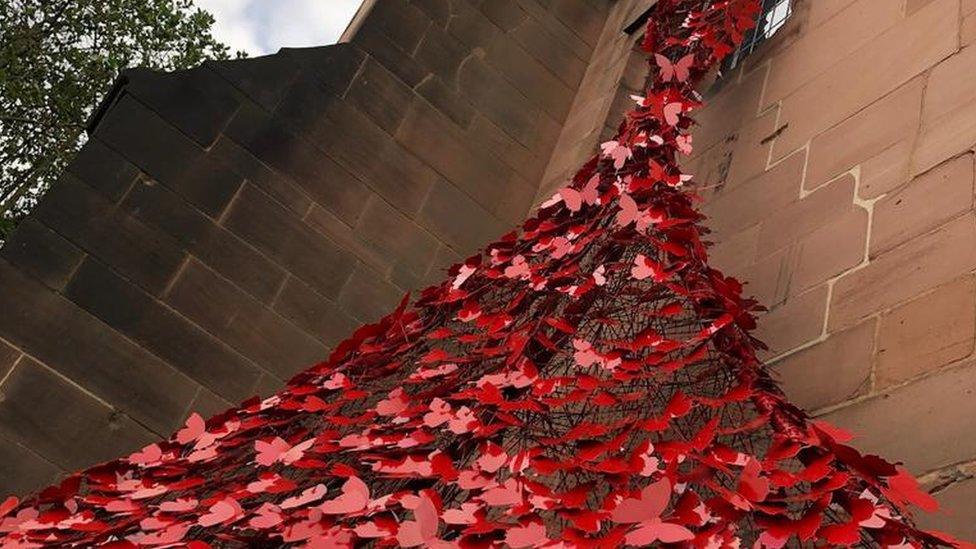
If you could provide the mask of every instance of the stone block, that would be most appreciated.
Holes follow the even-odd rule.
[[[846,213],[827,224],[813,231],[798,243],[798,247],[796,264],[790,280],[790,295],[796,294],[839,275],[856,266],[865,260],[865,254],[868,226],[868,214],[866,210],[855,205]]]
[[[825,419],[841,427],[852,431],[856,436],[852,444],[864,453],[886,456],[895,456],[917,475],[948,465],[972,460],[976,453],[976,437],[971,436],[976,425],[976,365],[970,362],[905,386],[882,393],[868,400],[856,403],[826,415]]]
[[[521,8],[515,0],[498,0],[491,2],[484,2],[479,5],[478,9],[501,30],[507,33],[519,26],[522,22],[528,18],[528,14]]]
[[[795,150],[813,136],[845,119],[934,65],[957,49],[959,20],[958,0],[937,0],[893,26],[807,83],[783,101],[780,121],[789,125],[775,141],[773,157],[779,158]]]
[[[821,335],[826,315],[828,292],[825,284],[796,296],[792,296],[782,305],[759,318],[756,336],[768,346],[768,350],[760,353],[760,357],[774,357],[816,339]]]
[[[231,401],[238,401],[250,396],[261,370],[254,364],[185,318],[125,281],[107,267],[89,258],[81,265],[65,291],[65,296],[85,310],[197,382]]]
[[[901,140],[864,161],[860,167],[860,179],[858,189],[859,198],[868,199],[875,198],[892,190],[902,185],[908,181],[910,173],[913,142]]]
[[[976,48],[966,47],[937,65],[932,71],[929,78],[922,113],[922,128],[914,158],[915,173],[923,172],[945,159],[971,148],[976,139],[976,123],[973,118],[976,113],[976,102],[973,98],[976,86],[967,76],[976,68]]]
[[[414,272],[421,275],[427,271],[435,255],[439,243],[436,238],[383,200],[377,197],[370,202],[355,229],[356,234],[370,242],[394,262],[404,265]]]
[[[458,70],[466,58],[471,55],[470,48],[447,33],[436,28],[430,28],[424,35],[413,56],[415,60],[423,66],[430,72],[437,76],[452,87],[456,88],[458,80]]]
[[[190,253],[260,301],[270,303],[285,277],[284,270],[244,241],[199,212],[170,191],[150,180],[144,180],[132,189],[120,206],[121,210],[173,237]]]
[[[580,59],[589,60],[591,53],[596,52],[594,43],[589,43],[578,34],[577,30],[566,24],[549,9],[537,0],[517,0],[519,6],[529,14],[532,19],[545,28],[557,43]],[[463,14],[466,10],[458,10]]]
[[[347,337],[358,327],[359,323],[347,314],[333,301],[322,296],[300,280],[291,276],[286,282],[274,305],[274,310],[308,333],[315,336],[329,346],[333,346]]]
[[[0,316],[0,332],[7,341],[92,393],[156,433],[169,433],[180,425],[178,421],[199,385],[61,296],[51,291],[5,262],[0,260],[0,303],[4,303],[4,314]]]
[[[28,216],[18,226],[14,233],[8,237],[0,251],[0,256],[43,283],[48,287],[56,291],[62,289],[84,256],[84,252],[33,218]]]
[[[0,380],[5,378],[14,366],[23,355],[20,351],[6,342],[0,339]]]
[[[414,97],[414,92],[392,73],[373,58],[367,57],[360,72],[356,75],[344,97],[348,103],[367,115],[379,126],[391,134],[395,132]]]
[[[62,177],[47,193],[33,214],[34,218],[70,241],[75,246],[111,265],[122,274],[153,294],[161,293],[184,260],[186,254],[172,238],[121,212],[96,192],[68,174]]]
[[[710,265],[728,274],[733,274],[742,272],[756,260],[759,233],[760,225],[754,225],[749,228],[724,237],[710,248],[708,255]]]
[[[389,271],[393,258],[389,257],[384,251],[371,242],[364,239],[352,228],[327,210],[315,204],[309,211],[304,220],[309,226],[329,239],[361,261],[369,265],[374,269],[381,272]],[[373,195],[370,200],[380,200],[379,196]]]
[[[369,192],[365,185],[345,169],[313,146],[305,139],[295,134],[283,123],[255,109],[245,107],[240,110],[227,129],[227,136],[246,149],[257,158],[275,170],[280,172],[296,183],[303,191],[317,202],[333,211],[348,223],[353,223],[361,211]]]
[[[731,187],[757,176],[766,170],[770,152],[771,144],[769,137],[774,133],[777,114],[776,109],[772,109],[764,114],[748,121],[737,132],[731,158],[724,183]]]
[[[940,511],[933,513],[922,513],[918,518],[919,527],[947,532],[964,540],[976,539],[976,506],[972,505],[976,498],[976,479],[969,478],[954,483],[944,489],[938,491],[935,496],[940,505]]]
[[[203,387],[202,386],[188,407],[187,417],[194,412],[200,414],[203,418],[208,418],[226,411],[235,405]],[[257,394],[254,386],[248,393],[248,398]]]
[[[431,72],[410,56],[412,51],[405,51],[388,36],[371,27],[361,27],[352,38],[354,44],[374,58],[383,66],[393,73],[409,87],[415,86],[420,82]]]
[[[246,184],[223,223],[226,228],[256,248],[268,257],[309,284],[328,297],[336,296],[352,269],[352,258],[350,253],[317,232],[274,202],[261,191]]]
[[[813,138],[811,144],[805,188],[812,189],[860,164],[868,161],[899,143],[911,143],[919,125],[922,93],[924,88],[924,78],[915,78],[888,95],[871,104],[863,110]],[[908,174],[910,155],[902,149],[900,156],[889,156],[892,165],[887,168]],[[860,190],[863,197],[868,198],[880,195],[888,189],[873,183]],[[862,173],[875,171],[862,168]],[[864,175],[878,177],[869,173]]]
[[[359,263],[339,296],[338,303],[347,313],[362,322],[374,322],[392,311],[404,296],[405,291],[388,282],[378,273]]]
[[[507,80],[511,82],[532,105],[546,113],[554,120],[564,120],[574,99],[576,90],[569,87],[545,66],[530,55],[516,42],[510,39],[494,40],[486,49],[485,61],[498,70]],[[514,101],[518,97],[508,97],[508,101]]]
[[[389,37],[390,41],[400,49],[406,52],[411,52],[415,50],[425,32],[431,25],[431,21],[421,9],[404,0],[385,0],[373,4],[353,39],[355,41],[359,34],[366,32],[378,33]]]
[[[236,91],[226,80],[204,65],[192,69],[169,73],[158,72],[143,68],[130,69],[123,72],[126,78],[125,93],[133,96],[203,148],[209,147],[238,108],[240,100]],[[261,63],[255,60],[248,60],[241,63]],[[267,80],[266,85],[273,83]]]
[[[313,203],[312,199],[288,177],[281,173],[276,172],[246,150],[225,136],[220,136],[208,153],[218,159],[226,165],[232,166],[235,171],[293,213],[299,216],[303,215],[309,210]]]
[[[973,351],[976,334],[976,284],[970,275],[938,288],[932,292],[896,308],[882,316],[879,338],[877,381],[879,387],[885,387],[906,381],[968,356]]]
[[[450,120],[424,103],[418,101],[408,115],[396,136],[398,142],[458,187],[462,189],[488,210],[494,212],[501,208],[511,196],[510,186],[514,186],[517,175],[500,160],[485,150],[467,145],[468,141]]]
[[[868,43],[875,37],[903,19],[902,6],[895,2],[878,2],[874,0],[859,0],[853,2],[820,25],[811,29],[772,59],[772,66],[764,93],[763,105],[768,105],[780,101],[812,78],[830,69],[843,59]]]
[[[876,321],[872,318],[850,329],[830,335],[827,339],[812,346],[787,356],[772,366],[782,381],[782,386],[793,403],[809,411],[840,403],[863,394],[870,390],[872,366],[874,356]]]
[[[55,483],[62,474],[63,470],[34,452],[16,442],[0,437],[0,463],[5,464],[0,470],[0,492],[6,495],[31,493]]]
[[[470,254],[481,247],[487,241],[503,234],[505,227],[499,220],[450,183],[439,179],[432,188],[418,219],[421,225],[460,254]]]
[[[416,87],[416,91],[433,106],[460,127],[464,128],[469,126],[476,113],[474,109],[467,100],[449,87],[438,76],[431,74]],[[404,107],[409,105],[405,102]]]
[[[831,331],[855,324],[859,319],[897,304],[976,269],[976,219],[970,213],[944,225],[935,231],[913,239],[900,246],[880,255],[863,268],[851,272],[839,278],[833,289],[830,310],[829,326]]]
[[[177,183],[184,173],[186,166],[191,164],[204,153],[203,149],[164,120],[131,96],[123,95],[102,118],[92,137],[101,141],[152,178],[167,183]]]
[[[166,297],[166,302],[177,311],[252,361],[282,379],[286,379],[303,368],[324,358],[326,349],[318,340],[263,306],[224,280],[196,260],[191,260],[176,281],[171,291]]]
[[[541,113],[526,100],[516,100],[522,97],[522,93],[510,83],[506,79],[501,73],[476,56],[470,56],[460,68],[459,81],[459,89],[461,94],[469,99],[478,110],[515,139],[531,149],[535,138],[536,120]]]
[[[855,182],[853,175],[845,175],[799,200],[773,211],[763,220],[759,237],[758,254],[762,255],[793,243],[815,230],[829,223],[851,210],[853,206]]]
[[[875,204],[872,222],[870,254],[874,257],[908,240],[931,230],[964,213],[973,209],[974,172],[972,155],[964,155],[943,164],[917,177],[906,186],[885,196]]]
[[[128,190],[139,175],[139,170],[120,155],[97,139],[93,138],[88,140],[75,157],[65,169],[76,176],[87,184],[103,193],[110,201],[115,202]]]
[[[392,137],[358,111],[342,102],[323,97],[321,91],[313,87],[297,85],[275,115],[300,132],[315,146],[361,182],[409,214],[415,214],[427,190],[436,176],[432,170],[394,141]],[[350,225],[356,220],[341,216]],[[365,204],[358,204],[359,212]],[[330,204],[319,202],[325,206]]]
[[[360,70],[367,57],[366,53],[352,43],[344,42],[325,46],[302,48],[284,48],[280,51],[292,58],[307,73],[312,75],[333,94],[342,95],[348,88],[354,77]]]
[[[721,189],[708,198],[702,209],[708,217],[707,226],[720,235],[731,234],[764,220],[772,212],[776,212],[799,199],[804,163],[804,154],[802,151],[793,155],[751,180],[728,190]]]
[[[156,436],[125,415],[102,402],[34,360],[26,357],[0,387],[0,436],[32,450],[63,469],[74,470],[130,453],[155,440]]]
[[[786,298],[795,261],[796,251],[793,247],[784,247],[762,258],[734,274],[745,283],[744,292],[758,300],[762,305],[771,308],[781,305]]]
[[[209,61],[204,64],[204,69],[211,71],[226,80],[243,95],[262,108],[269,111],[273,110],[278,103],[290,84],[300,71],[299,65],[288,55],[284,53],[251,58],[216,61]]]
[[[524,19],[509,33],[527,53],[531,55],[549,70],[566,85],[574,89],[579,85],[587,69],[588,58],[584,59],[576,55],[572,50],[542,23],[531,17]],[[491,4],[486,2],[483,6]],[[641,73],[645,72],[642,67]]]
[[[427,17],[433,21],[439,28],[443,28],[451,17],[452,11],[451,0],[409,0],[412,4],[425,13]]]

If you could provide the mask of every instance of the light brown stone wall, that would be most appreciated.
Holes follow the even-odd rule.
[[[759,336],[771,346],[765,355],[780,376],[790,397],[811,412],[856,432],[857,447],[903,461],[945,505],[946,512],[922,519],[924,524],[976,539],[976,297],[976,225],[973,153],[976,136],[976,25],[976,2],[955,0],[797,0],[795,14],[784,28],[711,92],[695,138],[696,153],[686,168],[699,177],[714,242],[712,264],[748,282],[747,289],[770,308],[760,321]]]

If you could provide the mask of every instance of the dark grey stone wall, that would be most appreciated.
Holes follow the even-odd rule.
[[[89,142],[38,207],[0,252],[0,493],[23,492],[57,479],[62,473],[126,453],[178,428],[191,410],[212,414],[252,395],[269,393],[295,372],[325,357],[329,348],[362,322],[374,320],[410,291],[441,277],[441,269],[520,222],[532,204],[611,10],[608,0],[378,0],[359,18],[343,45],[286,50],[269,57],[216,63],[174,74],[129,70],[97,119]]]

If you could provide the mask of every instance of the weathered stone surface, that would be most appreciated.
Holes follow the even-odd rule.
[[[0,388],[0,436],[35,450],[58,466],[68,470],[73,470],[89,465],[91,459],[102,461],[127,454],[154,440],[156,436],[125,415],[101,402],[43,365],[28,357],[21,361]]]
[[[362,264],[358,264],[338,297],[338,302],[343,309],[350,312],[361,322],[374,322],[391,311],[405,295],[405,291],[384,280],[382,276]]]
[[[79,182],[72,175],[64,175],[46,195],[34,213],[34,218],[64,237],[77,247],[109,264],[113,265],[119,272],[151,293],[157,294],[163,290],[184,259],[186,254],[172,238],[119,211],[91,188]]]
[[[504,224],[451,184],[440,179],[435,184],[430,193],[418,219],[420,224],[426,228],[458,253],[469,254],[473,252],[487,240],[501,235],[504,231]]]
[[[124,76],[127,80],[125,87],[126,94],[130,94],[204,148],[210,146],[239,106],[238,92],[222,77],[205,66],[168,74],[141,68],[125,70]]]
[[[831,335],[825,340],[788,356],[773,365],[774,370],[779,374],[785,391],[793,403],[807,410],[814,410],[845,401],[869,391],[874,354],[876,321],[871,319],[855,327]]]
[[[176,239],[187,251],[262,302],[269,303],[285,278],[284,270],[254,248],[192,207],[170,191],[150,180],[143,180],[128,193],[119,208],[134,217],[162,231]]]
[[[970,275],[948,284],[882,315],[879,339],[877,381],[880,388],[897,384],[937,369],[945,365],[968,356],[973,351],[976,334],[976,283]]]
[[[355,230],[359,236],[373,244],[396,263],[404,265],[417,274],[422,274],[427,271],[436,252],[438,242],[436,238],[383,200],[378,197],[371,200]]]
[[[833,289],[830,310],[829,326],[831,331],[852,325],[862,318],[876,311],[883,310],[957,277],[976,268],[976,219],[970,213],[948,223],[937,230],[911,240],[900,246],[880,255],[863,268],[845,275],[838,280]]]
[[[308,194],[282,173],[274,171],[248,151],[225,136],[221,136],[210,149],[210,154],[228,166],[232,166],[235,172],[247,179],[249,183],[261,189],[273,199],[298,216],[302,216],[309,210],[313,203]]]
[[[295,277],[289,277],[274,304],[274,310],[305,331],[331,346],[348,337],[359,323],[341,309],[337,303],[322,296],[309,286]]]
[[[784,100],[781,121],[790,124],[774,143],[774,158],[779,158],[793,151],[813,135],[830,127],[870,104],[878,98],[893,90],[950,54],[957,49],[959,19],[958,0],[936,0],[911,16],[904,19],[837,63]],[[809,107],[817,104],[816,110]]]
[[[877,35],[899,22],[903,18],[902,6],[895,2],[878,2],[874,0],[859,0],[851,3],[821,25],[813,28],[794,42],[784,51],[772,59],[772,66],[763,96],[763,105],[769,105],[781,100],[803,84],[831,67],[872,40]]]
[[[943,224],[949,220],[973,209],[974,180],[973,155],[965,155],[941,165],[917,177],[906,186],[884,197],[875,204],[872,222],[870,253],[872,257]]]
[[[759,318],[756,336],[770,348],[761,355],[768,357],[774,357],[819,337],[822,332],[827,304],[827,289],[825,285],[810,290],[802,294],[791,297],[782,305]]]
[[[7,494],[22,494],[34,491],[55,483],[62,473],[62,469],[15,441],[0,437],[0,463],[5,464],[0,470],[0,492]],[[0,392],[4,391],[0,386]]]
[[[0,380],[4,379],[17,362],[23,355],[19,350],[2,340],[0,340]]]
[[[707,226],[721,235],[729,234],[748,227],[763,220],[772,212],[776,212],[799,199],[804,162],[804,153],[800,152],[786,159],[754,179],[726,191],[720,191],[709,197],[703,207],[703,211],[708,217]]]
[[[65,296],[84,309],[189,377],[229,400],[235,402],[251,396],[261,370],[255,365],[185,318],[122,279],[106,266],[88,258],[83,262],[65,290]]]
[[[413,94],[410,88],[374,59],[367,56],[360,72],[356,75],[344,97],[348,103],[367,115],[378,125],[390,134],[394,133],[413,99]]]
[[[949,464],[971,460],[976,454],[976,437],[971,436],[976,424],[976,365],[970,362],[900,388],[885,392],[876,397],[852,405],[828,414],[825,419],[855,433],[857,437],[853,442],[862,452],[897,457],[912,471],[920,474]]]
[[[70,172],[93,188],[97,189],[112,201],[116,201],[128,190],[139,175],[139,170],[116,152],[104,144],[98,138],[92,138],[81,149],[78,154],[65,169]]]
[[[0,315],[0,332],[7,341],[92,393],[159,434],[172,432],[179,425],[178,419],[199,386],[181,373],[152,355],[77,306],[19,271],[4,261],[0,261],[0,301],[4,306],[4,314]]]
[[[328,297],[337,295],[352,269],[351,254],[298,219],[257,189],[246,184],[223,222],[225,227]]]
[[[237,351],[280,378],[286,379],[299,370],[323,358],[326,351],[320,342],[220,278],[217,274],[195,260],[191,260],[183,270],[165,300],[169,305]]]
[[[794,242],[851,210],[854,197],[855,180],[853,176],[846,175],[830,183],[801,199],[769,213],[763,221],[758,243],[759,255],[770,253]]]
[[[976,85],[967,77],[976,67],[976,47],[966,47],[933,68],[928,81],[922,115],[922,128],[914,158],[915,173],[924,171],[950,157],[971,148],[976,139],[976,123],[973,118],[976,113],[976,102],[973,98],[976,91]]]
[[[935,494],[936,499],[940,502],[940,512],[932,513],[923,513],[918,518],[919,525],[925,528],[949,532],[961,539],[969,540],[976,539],[976,506],[972,505],[976,498],[976,479],[971,478],[953,484]]]
[[[795,260],[795,249],[791,247],[786,247],[761,258],[735,274],[745,282],[744,292],[758,300],[763,305],[770,308],[778,306],[786,299]]]
[[[808,189],[816,188],[825,182],[901,143],[912,143],[920,121],[921,104],[925,78],[918,77],[847,119],[813,138],[810,145],[810,156],[804,185]],[[896,185],[906,179],[909,168],[910,155],[902,149],[900,156],[889,156],[892,165],[886,168],[901,174],[900,178],[890,178]],[[888,191],[888,186],[872,183],[863,185],[859,192],[863,198],[870,198]],[[880,177],[872,173],[861,173],[876,179]],[[874,172],[862,168],[862,172]]]
[[[348,223],[353,223],[360,213],[369,191],[361,181],[301,137],[297,136],[281,122],[254,108],[242,108],[231,122],[226,131],[227,136],[242,146],[267,165],[287,176],[317,202],[333,211]]]
[[[53,290],[61,290],[84,256],[84,252],[33,218],[27,218],[19,224],[16,230],[5,242],[0,250],[0,256],[40,281]]]
[[[268,111],[273,110],[292,81],[300,71],[298,65],[289,55],[280,53],[275,55],[263,56],[245,60],[211,61],[205,64],[205,68],[219,75],[252,101]]]
[[[866,210],[855,205],[846,213],[827,224],[813,231],[798,244],[797,261],[790,280],[790,294],[800,293],[813,286],[830,279],[858,265],[865,260],[865,254],[868,226],[868,214]]]

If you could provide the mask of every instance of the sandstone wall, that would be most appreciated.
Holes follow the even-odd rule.
[[[67,171],[0,253],[0,493],[22,492],[54,480],[63,473],[128,452],[178,428],[191,410],[212,414],[255,393],[268,394],[296,371],[325,357],[330,347],[358,324],[378,318],[410,291],[440,277],[442,268],[510,229],[526,215],[608,16],[607,0],[380,0],[364,8],[341,46],[286,50],[269,57],[216,63],[173,75],[129,70],[94,120],[91,139]]]
[[[974,211],[973,147],[976,137],[976,2],[965,0],[799,0],[789,23],[712,92],[695,138],[696,156],[687,165],[703,186],[714,241],[713,264],[748,282],[747,288],[771,309],[761,320],[759,336],[771,346],[768,353],[791,398],[815,414],[856,432],[858,447],[904,461],[948,509],[922,523],[976,539],[976,363],[973,340],[976,335],[976,215]]]

